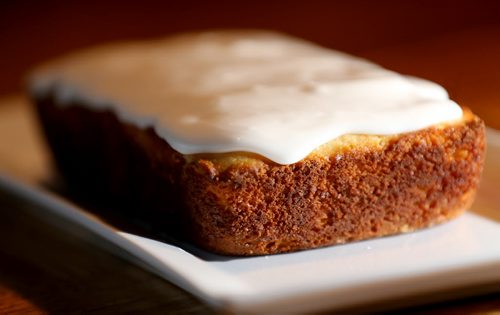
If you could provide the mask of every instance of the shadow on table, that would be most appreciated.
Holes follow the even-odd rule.
[[[206,251],[199,247],[189,240],[189,235],[186,235],[185,231],[180,229],[181,225],[177,224],[179,219],[174,220],[170,217],[166,217],[162,215],[158,216],[147,211],[138,211],[134,207],[139,206],[128,203],[116,203],[114,199],[110,200],[105,198],[101,198],[94,193],[84,194],[77,192],[67,190],[63,182],[60,178],[55,177],[41,183],[40,186],[49,191],[69,201],[84,212],[96,215],[96,219],[100,221],[112,229],[158,241],[178,247],[203,260],[208,261],[225,261],[246,258],[241,256],[219,255]]]

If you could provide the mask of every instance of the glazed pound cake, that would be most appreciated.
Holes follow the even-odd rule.
[[[217,253],[233,255],[257,255],[288,252],[413,231],[440,223],[456,217],[471,205],[479,182],[485,151],[484,123],[467,109],[450,100],[445,90],[432,82],[397,74],[364,60],[277,33],[262,31],[218,31],[185,34],[155,41],[118,43],[86,50],[43,65],[32,74],[30,90],[57,165],[70,188],[94,192],[121,203],[131,205],[128,210],[164,227],[166,233],[175,229],[201,247]]]

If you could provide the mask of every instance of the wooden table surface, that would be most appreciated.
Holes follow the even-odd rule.
[[[0,191],[0,314],[15,313],[79,313],[83,312],[102,313],[180,313],[204,314],[213,312],[195,298],[171,284],[113,255],[98,245],[83,231],[63,227],[32,213],[35,205],[13,198]],[[375,61],[393,70],[434,80],[445,86],[454,100],[471,108],[484,119],[489,126],[500,129],[500,23],[490,22],[453,30],[447,29],[434,36],[419,37],[411,41],[388,41],[383,45],[367,47],[356,47],[357,54]],[[500,312],[500,284],[460,291],[463,295],[473,292],[474,296],[448,300],[449,296],[445,293],[431,297],[425,297],[418,300],[419,306],[406,306],[417,301],[410,299],[389,305],[397,312],[425,312],[444,314]],[[38,167],[35,165],[19,165],[19,170]],[[14,85],[3,88],[4,93],[16,90]],[[390,306],[382,304],[370,307],[384,308]],[[12,135],[12,145],[16,144],[16,135]],[[0,150],[0,162],[4,156]],[[0,82],[6,82],[4,76]]]

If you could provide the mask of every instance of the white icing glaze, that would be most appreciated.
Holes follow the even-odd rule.
[[[68,104],[77,99],[83,99],[95,109],[111,109],[121,120],[142,127],[151,127],[176,150],[183,154],[232,152],[243,151],[258,153],[280,164],[290,164],[301,160],[317,147],[343,134],[394,134],[413,131],[439,123],[459,119],[462,115],[462,109],[450,99],[443,88],[429,81],[402,76],[361,59],[272,32],[246,31],[221,31],[184,35],[157,41],[115,44],[86,51],[43,66],[32,77],[32,87],[35,93],[46,93],[53,89],[60,105]]]

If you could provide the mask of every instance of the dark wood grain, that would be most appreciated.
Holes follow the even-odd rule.
[[[185,292],[169,283],[111,254],[103,248],[103,240],[98,240],[90,233],[71,224],[53,222],[36,215],[44,210],[37,205],[19,199],[0,191],[0,277],[0,314],[23,312],[46,313],[63,313],[88,312],[105,314],[114,313],[154,313],[202,314],[211,313],[210,309]]]

